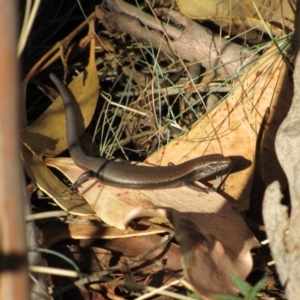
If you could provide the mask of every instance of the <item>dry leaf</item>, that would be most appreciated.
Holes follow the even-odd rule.
[[[136,224],[134,228],[128,228],[125,230],[121,230],[111,226],[111,227],[97,221],[94,216],[92,217],[81,217],[76,224],[77,219],[73,220],[72,218],[69,218],[67,224],[60,221],[50,221],[45,224],[42,228],[42,235],[40,238],[40,243],[46,248],[52,248],[56,244],[64,240],[69,239],[83,240],[90,239],[117,239],[141,236],[145,236],[157,234],[166,232],[166,229],[158,226],[147,226]]]
[[[234,258],[229,254],[230,250],[229,249],[225,249],[221,242],[211,235],[205,235],[189,220],[181,218],[179,214],[171,210],[167,215],[171,215],[171,219],[175,229],[175,236],[181,247],[182,257],[182,262],[186,278],[199,293],[207,299],[215,299],[210,294],[224,293],[233,295],[237,293],[237,290],[229,276],[233,274],[243,279],[248,275],[245,271],[244,266],[241,266],[235,262]]]
[[[240,258],[211,234],[205,233],[206,227],[199,227],[184,215],[171,208],[162,208],[147,210],[140,207],[133,210],[127,218],[128,220],[135,217],[150,216],[164,217],[169,219],[175,229],[175,237],[181,247],[182,259],[182,263],[186,277],[192,285],[194,289],[207,299],[217,299],[211,294],[218,294],[223,293],[232,294],[236,294],[237,290],[229,276],[233,274],[244,280],[248,274],[248,270],[247,265],[251,265],[251,257],[249,254],[244,256],[243,259]]]
[[[282,1],[276,0],[271,1],[257,0],[255,2],[259,12],[264,20],[267,24],[263,24],[256,10],[252,0],[237,0],[225,1],[213,0],[209,1],[201,0],[177,0],[178,5],[181,12],[188,17],[194,19],[209,19],[223,26],[230,23],[233,26],[240,26],[245,31],[252,28],[267,32],[265,26],[268,26],[272,33],[276,36],[281,35],[283,27],[287,30],[292,31],[294,27],[293,21],[294,19],[294,13],[287,0]],[[282,24],[282,20],[284,20],[284,26],[278,26],[277,24]]]
[[[29,126],[24,129],[22,136],[23,143],[36,154],[46,156],[54,156],[62,152],[67,148],[66,133],[66,118],[63,103],[60,95],[38,119]],[[89,65],[87,72],[82,72],[70,83],[69,88],[76,98],[80,107],[84,121],[84,127],[83,125],[78,129],[81,134],[90,122],[93,116],[97,102],[99,93],[99,84],[97,70],[95,64],[93,65]]]
[[[174,140],[147,159],[150,164],[154,164],[158,162],[161,165],[166,165],[170,162],[177,164],[189,159],[199,156],[214,153],[222,153],[226,156],[242,156],[249,161],[254,161],[257,138],[261,122],[267,108],[270,107],[271,111],[270,122],[274,119],[273,138],[277,131],[279,119],[284,117],[289,106],[287,102],[291,101],[287,97],[292,90],[287,77],[287,68],[279,53],[275,48],[271,48],[237,81],[232,89],[232,94],[224,101],[204,117],[185,135]],[[226,180],[225,191],[233,199],[240,200],[239,209],[244,210],[248,208],[251,186],[251,180],[253,172],[253,163],[250,167],[246,165],[241,165],[240,168],[245,168],[235,173],[230,174]],[[268,144],[270,158],[267,162],[269,166],[273,168],[271,173],[276,175],[278,180],[284,181],[280,168],[276,162],[277,160],[275,154],[272,150],[274,143],[270,135]],[[284,87],[286,94],[282,96],[282,87]]]
[[[95,212],[82,196],[75,194],[71,194],[71,192],[50,170],[45,164],[41,156],[34,154],[25,147],[23,145],[21,155],[27,175],[31,178],[31,180],[37,184],[39,188],[53,199],[57,203],[59,207],[71,213],[78,215],[85,215],[94,214]]]

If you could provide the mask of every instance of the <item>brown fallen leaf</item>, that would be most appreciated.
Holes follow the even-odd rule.
[[[127,218],[128,222],[132,218],[144,216],[159,216],[168,218],[174,227],[176,239],[181,246],[182,260],[185,276],[192,285],[194,289],[207,299],[218,299],[212,294],[217,294],[224,293],[233,295],[237,293],[237,289],[229,276],[234,275],[240,278],[245,279],[248,274],[246,270],[247,260],[245,255],[242,262],[234,253],[211,234],[206,232],[206,228],[199,227],[184,215],[171,208],[160,208],[148,210],[139,207],[132,211]],[[248,254],[248,263],[251,264],[251,256]]]
[[[55,156],[67,149],[66,132],[66,121],[65,112],[62,99],[61,99],[60,95],[37,120],[23,130],[22,137],[22,142],[36,154],[46,156]],[[78,102],[84,122],[84,125],[79,122],[80,118],[78,118],[78,132],[83,133],[85,129],[90,122],[93,116],[97,102],[99,93],[99,81],[95,62],[93,59],[87,68],[86,72],[82,72],[69,84],[69,88],[75,96]]]
[[[148,224],[148,226],[141,224],[135,224],[134,228],[129,227],[125,230],[121,230],[103,223],[99,222],[99,220],[95,220],[96,217],[92,216],[93,217],[67,218],[67,222],[64,222],[56,220],[47,222],[47,223],[41,227],[42,233],[39,240],[41,245],[46,248],[52,248],[56,244],[64,240],[71,239],[79,240],[98,239],[104,240],[113,239],[126,239],[130,237],[145,236],[157,234],[166,233],[166,228],[159,226]]]
[[[168,210],[167,214],[175,229],[175,236],[181,247],[182,259],[182,263],[185,273],[186,278],[199,293],[207,299],[215,299],[211,294],[224,293],[233,295],[237,293],[237,290],[230,278],[229,275],[233,274],[243,279],[247,276],[247,274],[242,265],[236,264],[236,262],[229,253],[231,249],[226,249],[222,243],[216,239],[212,234],[203,234],[195,224],[186,218],[182,218],[180,214],[173,210]]]
[[[44,163],[44,161],[41,156],[33,154],[29,149],[23,146],[22,149],[21,157],[23,161],[26,172],[33,182],[36,183],[39,188],[53,199],[57,203],[59,207],[69,212],[77,215],[81,215],[94,214],[94,211],[91,207],[81,195],[75,194],[72,195],[70,190],[58,179]]]
[[[260,14],[266,23],[267,24],[263,24],[258,15],[252,0],[239,0],[225,1],[213,0],[209,1],[201,0],[176,0],[181,13],[192,19],[206,19],[211,20],[223,27],[227,25],[236,26],[238,25],[243,31],[247,32],[246,37],[248,41],[249,35],[249,29],[259,30],[267,33],[267,26],[274,36],[282,35],[282,27],[286,30],[292,31],[293,27],[294,13],[287,0],[282,1],[276,0],[269,2],[267,6],[265,0],[260,0],[254,1]],[[282,26],[276,26],[276,24],[280,24]],[[284,25],[281,23],[284,19]]]
[[[254,161],[257,138],[261,122],[267,108],[271,111],[269,120],[270,126],[266,135],[268,139],[267,151],[264,157],[264,166],[268,166],[268,176],[276,177],[284,186],[285,177],[277,161],[274,150],[274,138],[278,128],[280,119],[282,120],[287,112],[291,98],[292,87],[287,75],[288,70],[278,50],[272,47],[250,68],[235,83],[232,89],[232,94],[200,120],[188,133],[170,142],[167,146],[163,147],[146,160],[150,164],[166,165],[170,162],[177,164],[189,159],[212,153],[222,153],[226,156],[242,156],[249,161]],[[224,191],[234,199],[238,200],[239,211],[248,209],[251,187],[251,181],[253,173],[253,162],[250,167],[245,165],[240,165],[240,170],[235,173],[231,173],[226,180]]]

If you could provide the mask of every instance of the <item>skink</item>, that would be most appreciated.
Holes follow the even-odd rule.
[[[93,177],[98,179],[102,183],[108,185],[125,188],[140,189],[164,189],[178,187],[185,185],[195,188],[194,181],[202,179],[225,169],[231,164],[231,159],[220,154],[213,154],[193,159],[177,165],[161,166],[140,166],[112,160],[101,158],[92,157],[85,154],[82,149],[76,127],[76,118],[75,109],[78,104],[74,96],[71,92],[54,74],[50,74],[50,78],[58,90],[63,100],[66,116],[66,126],[68,147],[72,158],[77,165],[87,171],[80,176],[74,184],[74,188],[78,187],[86,180]]]

